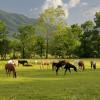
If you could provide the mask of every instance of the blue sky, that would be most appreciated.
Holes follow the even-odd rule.
[[[87,20],[95,18],[94,17],[94,15],[96,11],[100,11],[100,0],[4,0],[0,0],[0,9],[8,12],[14,13],[23,14],[29,17],[33,18],[37,18],[37,16],[51,4],[54,4],[55,7],[57,5],[58,5],[62,4],[60,5],[64,6],[64,8],[66,12],[66,18],[67,16],[66,20],[68,24],[81,23],[82,23]],[[56,1],[54,2],[52,1]],[[56,3],[56,5],[55,4],[54,3]]]

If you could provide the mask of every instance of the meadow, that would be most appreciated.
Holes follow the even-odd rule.
[[[5,73],[4,66],[6,62],[7,61],[0,61],[0,100],[100,100],[100,59],[96,59],[97,64],[97,68],[95,71],[90,69],[90,60],[92,59],[84,59],[85,63],[86,70],[83,72],[77,71],[79,72],[74,72],[72,69],[72,73],[67,72],[65,76],[64,75],[64,70],[61,69],[58,76],[56,76],[55,71],[53,71],[50,69],[40,69],[40,66],[34,65],[30,67],[24,67],[20,65],[19,67],[16,67],[17,74],[17,78],[7,77]],[[73,60],[69,60],[72,62],[73,62]],[[32,61],[33,60],[29,61],[32,62]]]

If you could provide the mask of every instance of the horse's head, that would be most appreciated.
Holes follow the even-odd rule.
[[[78,72],[77,71],[77,68],[75,66],[74,71]]]

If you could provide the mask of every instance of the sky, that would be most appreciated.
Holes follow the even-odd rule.
[[[0,0],[0,10],[3,10],[7,12],[14,13],[23,14],[28,17],[31,18],[37,18],[40,14],[41,13],[46,9],[51,6],[56,8],[56,7],[60,5],[61,6],[62,6],[65,11],[65,17],[68,24],[72,24],[79,23],[79,24],[83,23],[88,20],[93,20],[95,16],[95,13],[99,11],[100,11],[100,0]]]

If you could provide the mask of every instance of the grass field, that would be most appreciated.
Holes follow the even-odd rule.
[[[4,67],[5,61],[0,61],[0,100],[100,100],[100,63],[100,59],[97,59],[97,67],[96,71],[91,70],[90,67],[90,59],[85,59],[86,70],[83,72],[78,71],[77,73],[73,71],[71,75],[68,71],[64,77],[64,70],[60,70],[58,76],[55,75],[55,72],[50,69],[48,69],[40,70],[38,66],[26,67],[21,67],[23,66],[16,67],[18,77],[15,79],[14,79],[11,77],[7,77],[5,73]]]

